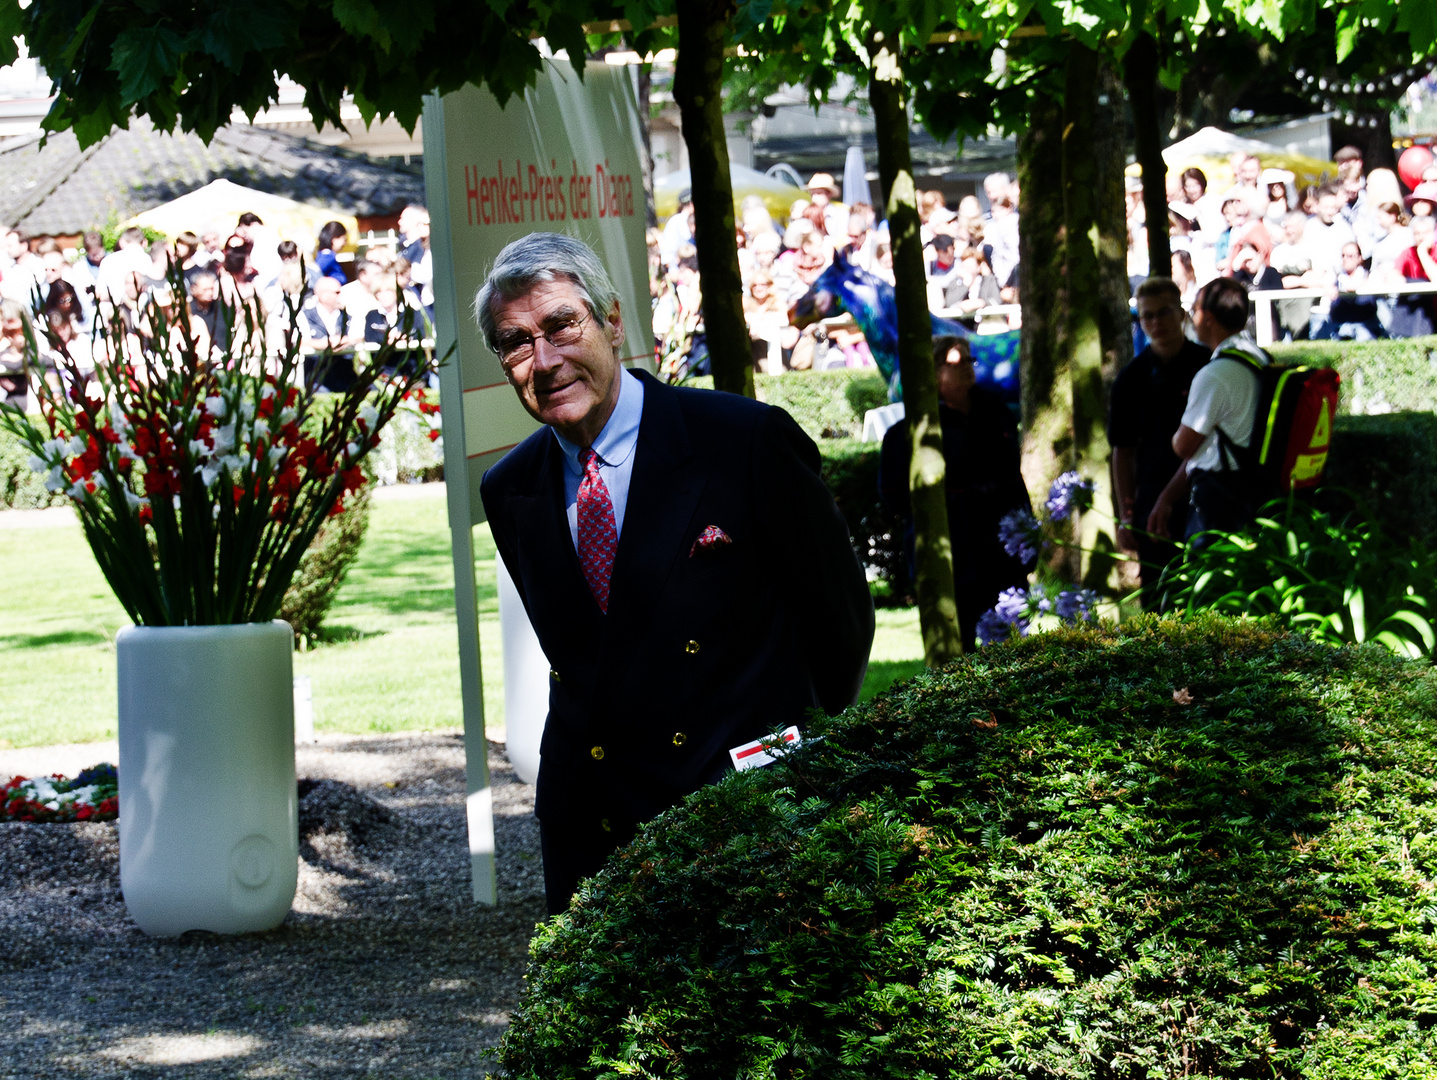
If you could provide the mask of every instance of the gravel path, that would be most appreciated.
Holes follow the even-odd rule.
[[[264,934],[228,938],[198,931],[170,941],[145,937],[128,918],[120,897],[115,824],[0,825],[0,1078],[57,1078],[371,1077],[446,1080],[484,1076],[490,1066],[485,1051],[495,1045],[519,996],[529,940],[543,913],[542,876],[531,788],[514,778],[499,744],[490,744],[500,896],[497,908],[477,907],[470,899],[461,739],[448,734],[329,737],[297,752],[301,789],[301,868],[295,905],[283,926]]]

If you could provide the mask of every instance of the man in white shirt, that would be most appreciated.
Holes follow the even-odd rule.
[[[1323,185],[1319,190],[1315,213],[1305,227],[1303,242],[1312,256],[1314,270],[1319,271],[1327,281],[1334,281],[1342,269],[1341,252],[1345,244],[1356,241],[1356,237],[1351,227],[1340,215],[1343,204],[1342,196],[1332,185]]]
[[[341,287],[341,300],[351,322],[358,326],[362,326],[368,313],[379,306],[374,294],[382,274],[378,263],[361,257],[353,263],[354,279]]]
[[[125,285],[133,277],[138,277],[139,290],[143,291],[155,274],[154,262],[147,248],[143,231],[136,226],[123,231],[118,239],[117,250],[105,256],[100,265],[96,288],[97,294],[101,299],[109,298],[118,301],[126,295]]]
[[[1165,537],[1172,506],[1186,486],[1191,502],[1186,533],[1188,540],[1208,530],[1237,531],[1254,520],[1260,495],[1252,489],[1251,478],[1244,475],[1239,453],[1250,445],[1261,389],[1256,370],[1270,364],[1270,357],[1245,334],[1250,305],[1245,288],[1233,279],[1220,277],[1203,286],[1194,303],[1192,322],[1200,343],[1213,349],[1213,357],[1193,378],[1181,424],[1172,440],[1173,451],[1183,463],[1158,500],[1149,518],[1148,531]]]

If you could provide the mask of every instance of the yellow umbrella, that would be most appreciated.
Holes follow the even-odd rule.
[[[1337,164],[1295,154],[1284,153],[1271,144],[1231,134],[1214,127],[1206,127],[1163,150],[1163,157],[1170,178],[1194,166],[1206,175],[1209,193],[1223,193],[1236,182],[1228,157],[1235,153],[1250,154],[1259,158],[1264,168],[1279,168],[1293,172],[1298,189],[1333,179],[1337,176]],[[1127,176],[1141,176],[1141,167],[1135,163],[1126,169]]]
[[[733,164],[730,168],[736,221],[742,200],[751,195],[759,195],[775,221],[786,221],[792,204],[795,200],[807,197],[807,192],[790,184],[743,165]],[[677,212],[679,193],[691,187],[690,172],[685,168],[655,179],[654,192],[656,213],[661,221]]]
[[[200,234],[212,228],[227,236],[234,228],[241,213],[254,212],[281,239],[293,240],[305,255],[313,253],[320,227],[330,220],[341,221],[352,241],[359,236],[358,222],[354,216],[329,207],[315,206],[246,187],[221,179],[136,216],[124,224],[152,228],[172,239],[187,230]]]

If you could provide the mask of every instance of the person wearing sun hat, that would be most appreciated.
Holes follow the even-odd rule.
[[[814,174],[806,186],[812,204],[823,209],[825,230],[829,236],[847,236],[848,208],[839,200],[840,192],[832,174],[820,172]]]
[[[1437,212],[1437,181],[1424,180],[1415,187],[1410,195],[1405,198],[1405,204],[1412,216],[1434,216]]]

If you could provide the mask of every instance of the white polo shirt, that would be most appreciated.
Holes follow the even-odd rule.
[[[1251,356],[1264,367],[1269,363],[1266,354],[1242,332],[1223,341],[1214,352],[1214,358],[1194,375],[1181,424],[1207,437],[1196,453],[1185,463],[1188,474],[1198,469],[1219,471],[1223,468],[1220,445],[1216,432],[1219,426],[1234,445],[1245,448],[1249,444],[1257,410],[1260,387],[1256,373],[1243,361],[1221,358],[1217,354],[1227,349],[1237,349]],[[1237,468],[1239,464],[1228,454],[1230,468]]]

